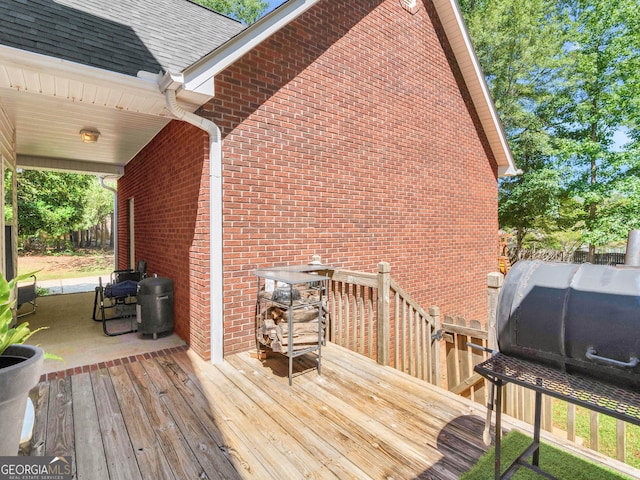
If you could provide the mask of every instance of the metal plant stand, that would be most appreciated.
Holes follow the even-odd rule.
[[[257,349],[260,350],[260,342],[258,333],[265,314],[269,306],[275,306],[287,312],[288,328],[287,351],[281,353],[287,356],[289,360],[289,385],[292,386],[293,370],[293,359],[309,353],[317,351],[317,373],[321,375],[321,355],[324,329],[323,324],[324,315],[323,308],[323,295],[326,290],[326,283],[330,277],[320,274],[331,267],[316,265],[296,266],[254,270],[258,280],[257,307],[257,317],[256,334],[258,338]],[[300,308],[317,307],[318,318],[317,342],[299,349],[294,349],[294,312]],[[305,284],[308,288],[317,289],[319,299],[311,301],[304,301],[294,300],[294,285]],[[274,281],[274,285],[283,285],[288,291],[287,300],[275,300],[265,295],[266,280]]]

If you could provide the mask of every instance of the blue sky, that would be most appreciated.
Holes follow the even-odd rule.
[[[267,0],[267,2],[269,5],[265,13],[267,13],[277,7],[283,3],[284,3],[285,0]]]

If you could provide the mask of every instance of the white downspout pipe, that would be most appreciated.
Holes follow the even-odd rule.
[[[114,242],[114,263],[115,269],[119,269],[118,256],[118,199],[117,190],[109,186],[104,183],[104,177],[98,176],[98,179],[101,186],[102,187],[110,191],[114,194],[114,219],[112,225],[113,234]]]
[[[185,110],[177,104],[175,89],[166,89],[164,92],[168,109],[176,118],[187,122],[207,132],[210,140],[209,159],[210,204],[210,229],[209,233],[210,241],[210,337],[211,363],[219,363],[223,361],[223,327],[224,323],[223,314],[223,260],[222,237],[222,142],[220,129],[214,122]]]

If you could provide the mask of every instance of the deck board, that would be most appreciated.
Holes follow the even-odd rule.
[[[46,439],[45,454],[49,456],[64,456],[66,452],[75,450],[75,437],[73,429],[73,418],[72,399],[71,378],[67,377],[51,382],[50,386],[48,407],[49,411],[47,416]],[[76,471],[76,462],[72,462],[72,472],[75,477]]]
[[[132,380],[123,366],[115,366],[109,370],[115,394],[120,405],[126,407],[121,409],[123,420],[126,426],[139,469],[143,478],[166,479],[175,479],[174,474],[167,460],[147,414],[147,406],[143,403],[135,390]]]
[[[104,454],[104,448],[101,436],[94,433],[100,431],[97,411],[89,372],[71,376],[73,417],[76,452],[75,461],[78,480],[109,480],[108,471]]]
[[[100,369],[91,372],[91,379],[94,390],[94,397],[99,420],[100,432],[103,442],[105,459],[109,473],[109,478],[113,480],[137,480],[142,478],[120,406],[117,399],[110,374],[109,369]],[[76,456],[77,452],[70,451],[66,454]]]
[[[484,407],[329,343],[323,351],[322,376],[317,375],[315,354],[306,355],[295,361],[293,385],[288,386],[288,360],[279,354],[261,361],[245,353],[229,356],[222,365],[210,365],[188,350],[123,364],[42,383],[30,393],[36,408],[36,422],[31,445],[25,452],[34,455],[72,455],[78,478],[113,479],[270,479],[457,479],[487,450],[482,441]],[[515,424],[505,418],[506,430]]]

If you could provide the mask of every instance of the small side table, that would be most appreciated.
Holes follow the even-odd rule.
[[[257,302],[258,308],[257,315],[256,336],[269,306],[275,306],[287,312],[288,328],[288,339],[287,352],[281,352],[289,358],[289,385],[292,386],[293,368],[293,359],[311,352],[317,352],[318,357],[317,364],[317,369],[319,376],[321,372],[321,354],[323,339],[323,296],[329,277],[318,273],[331,268],[331,267],[310,265],[306,266],[285,267],[266,269],[259,269],[254,272],[258,280]],[[299,350],[294,350],[294,325],[293,318],[295,310],[310,306],[317,308],[318,312],[318,330],[317,343]],[[275,284],[286,285],[289,291],[288,301],[279,301],[268,298],[264,295],[265,290],[263,282],[271,279]],[[306,284],[308,288],[318,289],[318,300],[307,302],[302,302],[294,299],[294,285]]]

